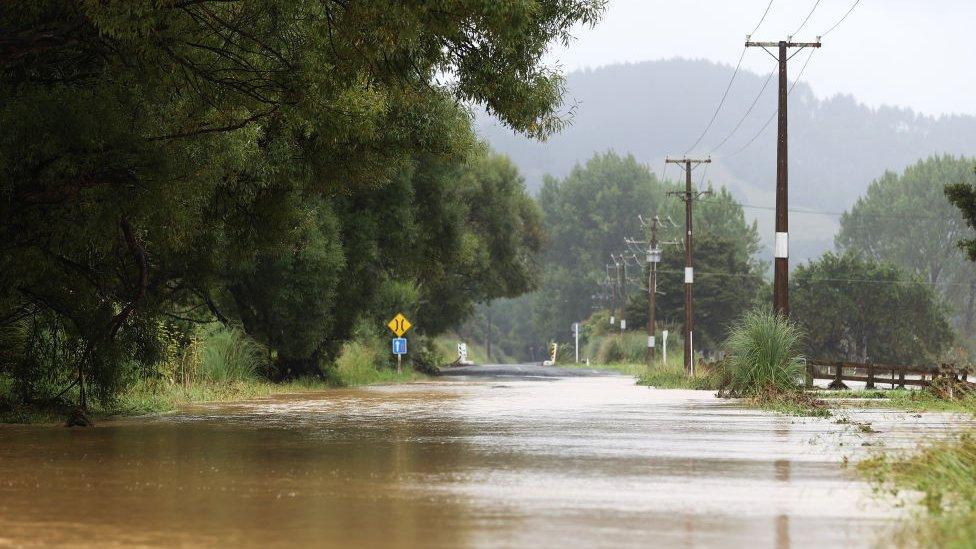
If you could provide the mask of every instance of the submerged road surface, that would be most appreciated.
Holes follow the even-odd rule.
[[[104,422],[89,430],[28,426],[0,426],[0,544],[247,546],[422,547],[810,547],[867,546],[879,541],[899,511],[872,499],[868,487],[841,463],[845,455],[857,459],[872,449],[861,444],[911,445],[922,432],[945,432],[946,416],[863,412],[880,434],[860,434],[857,429],[822,419],[794,419],[740,408],[707,392],[656,390],[635,386],[631,378],[545,370],[505,367],[463,368],[437,381],[296,395],[243,403],[197,406],[172,416]]]

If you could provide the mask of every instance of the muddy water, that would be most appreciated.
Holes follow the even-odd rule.
[[[920,432],[945,432],[945,416],[886,413],[860,414],[882,432],[866,435],[828,420],[798,420],[736,408],[706,392],[652,390],[635,386],[628,377],[600,377],[541,381],[462,380],[336,391],[227,405],[198,406],[171,417],[104,422],[92,429],[0,426],[0,544],[248,546],[288,545],[428,547],[483,546],[668,546],[780,547],[870,545],[900,512],[873,500],[866,486],[839,464],[845,455],[856,459],[870,449],[861,444],[910,445]]]

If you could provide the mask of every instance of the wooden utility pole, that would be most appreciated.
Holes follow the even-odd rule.
[[[693,284],[694,280],[693,261],[693,203],[703,195],[710,194],[710,191],[700,192],[693,190],[692,183],[692,175],[693,167],[711,162],[711,159],[693,159],[688,157],[677,159],[666,158],[666,163],[673,163],[683,167],[686,177],[685,192],[673,191],[667,194],[677,196],[685,202],[686,217],[685,222],[685,272],[684,276],[685,288],[684,355],[684,367],[687,374],[694,374],[693,351]]]
[[[774,310],[785,317],[789,317],[788,274],[789,274],[788,229],[788,85],[787,62],[798,52],[806,47],[821,48],[820,37],[814,42],[793,42],[789,40],[774,42],[751,42],[751,37],[747,37],[745,47],[761,47],[777,60],[779,68],[777,157],[776,200],[774,259],[774,287],[773,304]],[[778,54],[774,55],[769,48],[777,48]],[[796,50],[792,55],[788,55],[791,48]]]
[[[492,359],[492,326],[491,305],[491,301],[488,301],[486,308],[487,323],[486,338],[486,357],[489,363]]]
[[[607,264],[607,277],[610,293],[609,299],[610,313],[610,320],[611,332],[615,324],[616,298],[617,295],[616,290],[616,274],[611,275],[611,264]],[[615,261],[613,260],[613,256],[611,253],[611,261],[615,266]]]
[[[658,216],[654,215],[651,224],[651,236],[647,256],[647,260],[649,269],[648,292],[648,321],[647,330],[648,334],[647,361],[648,365],[652,365],[655,357],[656,329],[655,315],[657,271],[657,265],[661,257],[661,253],[658,247],[657,235],[659,220]]]
[[[620,287],[621,288],[620,313],[619,323],[620,329],[620,333],[624,333],[626,326],[625,313],[626,315],[627,289],[627,258],[621,254],[620,258],[622,265],[622,275]]]

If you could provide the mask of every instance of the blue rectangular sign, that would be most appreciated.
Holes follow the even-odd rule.
[[[400,355],[407,354],[407,338],[392,338],[392,353],[396,355]]]

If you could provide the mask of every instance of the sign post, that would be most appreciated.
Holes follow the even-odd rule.
[[[662,344],[663,360],[665,364],[667,364],[667,344],[669,332],[668,330],[662,330]]]
[[[575,321],[572,326],[573,336],[574,334],[575,350],[575,363],[579,364],[579,345],[580,323]]]
[[[397,372],[402,373],[402,356],[407,353],[407,339],[402,336],[413,326],[410,322],[402,313],[398,313],[386,326],[398,337],[392,339],[392,353],[397,356]]]

